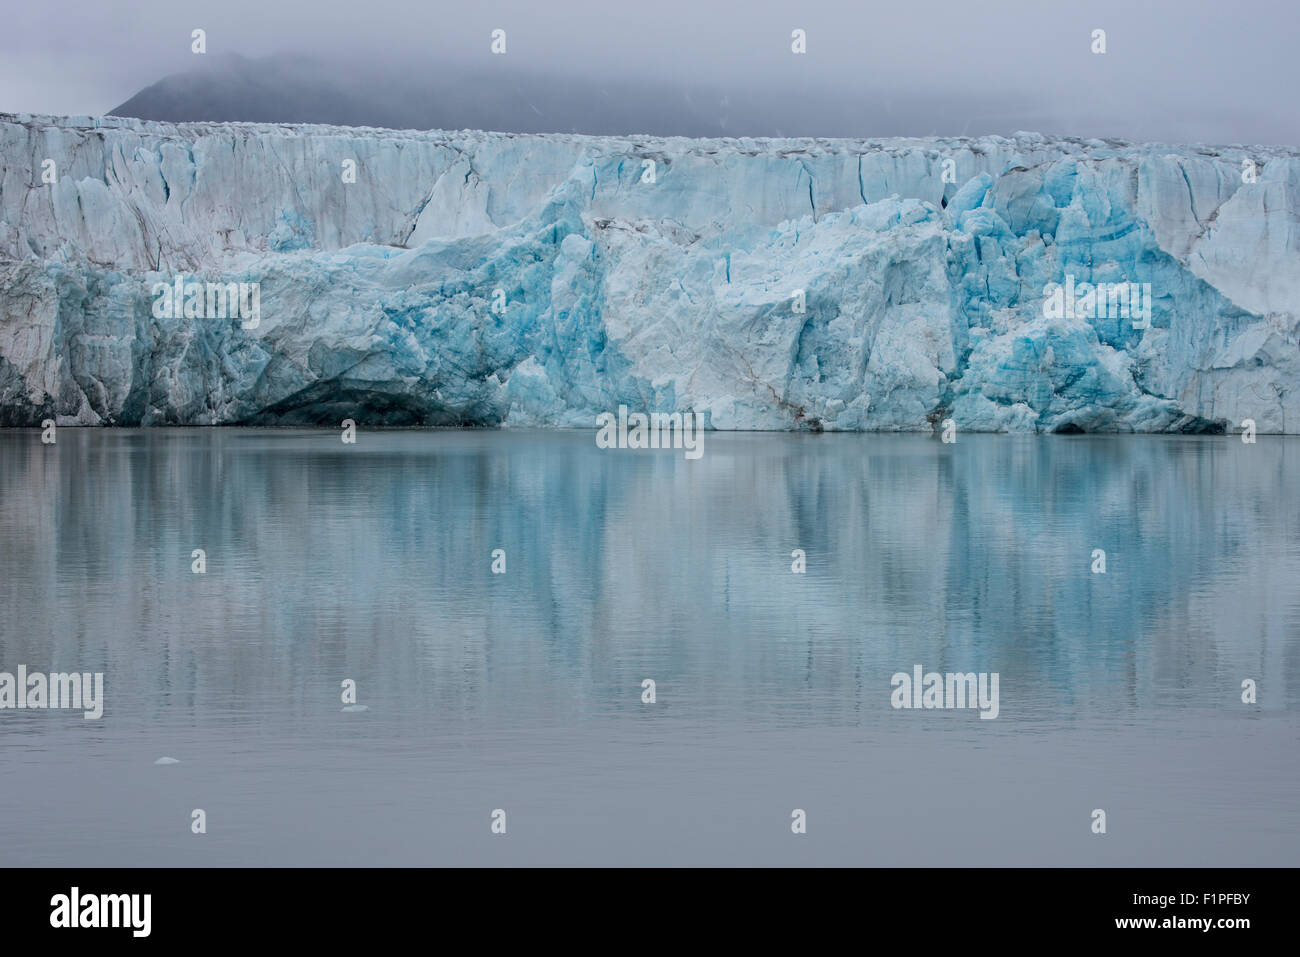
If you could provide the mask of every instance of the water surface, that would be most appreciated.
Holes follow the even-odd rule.
[[[459,864],[1300,864],[1300,440],[1274,438],[962,436],[951,446],[923,436],[706,434],[704,456],[596,449],[592,433],[365,431],[349,446],[332,430],[59,430],[56,446],[42,446],[37,431],[0,431],[0,670],[105,672],[105,712],[97,722],[70,711],[0,711],[0,865]],[[999,713],[892,709],[890,676],[920,665],[928,670],[999,673]],[[352,678],[367,712],[341,713],[340,683]],[[191,809],[207,811],[208,834],[190,833]],[[808,834],[790,833],[791,809],[807,811]],[[1090,833],[1092,809],[1108,812],[1107,834]],[[507,811],[507,835],[490,833],[495,808]],[[1242,680],[1258,682],[1258,703],[1241,702]],[[793,549],[806,552],[806,574],[791,573]],[[206,573],[191,573],[193,549],[206,551]],[[492,574],[493,549],[505,550],[506,574]],[[641,702],[645,678],[656,681],[657,703]],[[1093,574],[1095,548],[1106,551],[1106,573]]]

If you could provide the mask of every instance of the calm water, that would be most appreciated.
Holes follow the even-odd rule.
[[[951,446],[921,436],[707,435],[701,461],[676,453],[597,450],[592,433],[365,431],[351,447],[330,430],[59,430],[57,446],[41,446],[38,431],[0,431],[0,670],[104,672],[105,712],[98,722],[71,711],[0,710],[0,864],[890,864],[1300,864],[1300,440],[1263,437],[1251,447],[1234,437],[961,437]],[[999,714],[891,708],[891,675],[923,669],[1000,674]],[[365,713],[342,713],[343,680],[354,679]],[[191,834],[191,809],[206,810],[208,834]],[[1092,809],[1107,810],[1107,834],[1090,833]],[[807,811],[807,834],[791,834],[791,809]],[[1258,682],[1258,704],[1241,703],[1241,682]],[[507,835],[490,832],[495,808],[507,811]],[[806,551],[807,573],[791,573],[792,549]],[[206,550],[206,574],[191,573],[193,549]],[[495,548],[506,550],[506,574],[491,573]],[[1091,573],[1095,548],[1106,550],[1106,574]],[[644,678],[656,681],[656,703],[641,702]]]

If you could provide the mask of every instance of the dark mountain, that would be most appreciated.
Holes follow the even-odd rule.
[[[973,135],[1057,126],[1046,116],[1035,128],[1032,112],[1021,106],[996,110],[955,97],[898,96],[871,89],[823,91],[796,77],[775,77],[769,88],[684,85],[616,77],[596,82],[580,78],[438,64],[402,67],[346,66],[296,56],[255,59],[211,56],[193,70],[164,77],[112,110],[111,115],[169,121],[222,121],[312,123],[404,129],[483,129],[513,132],[572,132],[613,135],[634,133],[689,136],[802,136]]]

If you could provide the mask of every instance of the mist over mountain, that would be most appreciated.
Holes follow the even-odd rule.
[[[783,76],[758,84],[674,83],[660,79],[616,75],[600,80],[532,70],[489,70],[445,62],[434,66],[347,64],[301,56],[249,58],[231,54],[207,57],[199,67],[164,77],[111,110],[110,115],[173,122],[195,121],[305,123],[397,129],[473,129],[526,133],[642,134],[695,137],[788,136],[844,137],[1008,134],[1023,128],[1054,129],[1063,121],[1027,100],[992,105],[976,98],[890,91],[865,85],[829,94],[811,79]]]
[[[290,0],[222,0],[221,4],[134,0],[129,16],[87,0],[51,0],[43,5],[11,5],[0,33],[0,112],[74,116],[118,115],[177,121],[256,121],[618,135],[878,137],[986,135],[1033,131],[1050,136],[1172,144],[1300,146],[1300,113],[1293,108],[1300,66],[1293,53],[1300,9],[1292,0],[1257,0],[1246,15],[1229,5],[1165,0],[1097,0],[1085,5],[1006,0],[990,5],[958,0],[848,5],[839,0],[747,0],[745,4],[670,0],[612,10],[594,0],[495,0],[490,4],[413,3],[409,0],[320,0],[308,10]],[[193,35],[201,29],[206,43],[195,51]]]

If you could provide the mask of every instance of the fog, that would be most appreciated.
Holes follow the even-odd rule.
[[[235,103],[235,110],[279,109],[287,120],[302,118],[292,100],[311,95],[336,104],[355,99],[363,117],[397,111],[372,125],[469,125],[504,129],[753,134],[867,135],[1036,131],[1145,141],[1300,144],[1300,115],[1292,102],[1300,77],[1291,48],[1300,32],[1300,6],[1286,0],[1262,0],[1248,9],[1160,0],[1062,5],[1016,0],[988,3],[930,0],[890,6],[822,0],[712,4],[668,0],[642,5],[560,0],[546,4],[491,1],[473,5],[382,0],[358,4],[327,0],[306,7],[277,0],[198,2],[144,1],[126,10],[80,0],[12,8],[0,40],[0,110],[95,115],[110,111],[165,76],[199,70],[177,111],[211,109],[198,90]],[[491,54],[492,30],[506,30],[507,54]],[[191,53],[191,32],[206,30],[207,54]],[[806,31],[806,54],[791,52],[792,30]],[[1094,29],[1106,30],[1106,53],[1092,53]],[[291,82],[280,84],[276,70],[289,70]]]

